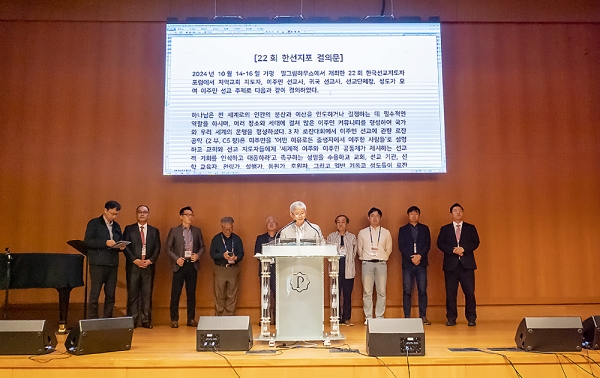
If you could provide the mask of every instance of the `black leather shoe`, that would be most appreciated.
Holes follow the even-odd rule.
[[[145,323],[141,325],[143,326],[141,327],[149,329],[153,329],[153,326],[152,325],[148,323]]]
[[[468,326],[471,327],[472,327],[476,326],[476,321],[472,320],[474,321],[468,321]]]
[[[431,323],[426,317],[422,317],[422,323],[425,325],[431,325]]]
[[[193,319],[189,320],[188,319],[187,326],[192,327],[197,327],[197,322]]]
[[[180,327],[178,325],[178,321],[171,321],[171,328],[176,328]]]
[[[446,326],[454,326],[456,325],[456,321],[454,321],[448,320],[446,324]]]

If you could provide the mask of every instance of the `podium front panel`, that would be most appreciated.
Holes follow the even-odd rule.
[[[308,340],[322,340],[324,329],[324,265],[322,257],[276,257],[277,295],[276,310],[277,340],[287,341]]]

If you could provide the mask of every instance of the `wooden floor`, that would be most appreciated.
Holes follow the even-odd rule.
[[[490,322],[480,321],[476,327],[469,327],[463,322],[454,327],[447,327],[443,324],[435,324],[425,327],[426,339],[426,355],[421,357],[382,357],[378,359],[354,353],[334,353],[323,347],[322,343],[313,344],[303,343],[294,344],[292,349],[270,348],[266,342],[255,342],[253,350],[276,349],[276,354],[225,352],[220,356],[211,352],[196,352],[196,337],[195,328],[187,327],[172,329],[165,325],[160,325],[151,330],[140,328],[135,329],[131,350],[80,356],[66,355],[64,343],[66,336],[59,334],[57,352],[42,356],[0,356],[0,378],[47,377],[140,377],[147,378],[171,376],[179,378],[211,376],[222,377],[358,377],[518,377],[517,372],[510,366],[509,358],[521,376],[550,378],[557,377],[585,377],[600,376],[600,354],[596,351],[585,351],[581,353],[539,354],[513,350],[494,352],[489,348],[514,348],[514,335],[518,324],[514,322]],[[347,338],[345,342],[332,342],[332,347],[349,347],[366,353],[365,337],[366,327],[361,324],[341,328]],[[448,348],[477,348],[482,351],[452,351]],[[258,325],[254,325],[254,331],[258,334]],[[503,353],[507,359],[497,353]]]

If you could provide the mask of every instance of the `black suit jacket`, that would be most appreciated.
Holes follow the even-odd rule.
[[[167,238],[166,251],[172,261],[172,268],[175,273],[181,268],[176,262],[178,258],[185,257],[185,244],[183,236],[183,226],[179,224],[179,226],[171,228]],[[204,253],[205,249],[205,245],[201,231],[198,227],[190,226],[193,240],[192,252],[198,254],[199,258]],[[199,270],[199,259],[193,263],[195,269]]]
[[[275,239],[269,236],[268,232],[257,236],[255,243],[254,254],[262,253],[262,250],[263,244],[266,244]],[[262,269],[260,260],[258,260],[258,273],[259,277],[261,277]]]
[[[474,251],[478,248],[480,242],[478,234],[475,226],[464,221],[461,228],[461,234],[460,243],[457,243],[455,234],[454,223],[447,224],[441,227],[437,242],[437,246],[444,254],[443,271],[451,271],[455,270],[460,262],[465,269],[477,269],[474,255]],[[453,253],[453,248],[459,245],[464,249],[464,253],[460,260],[458,255]]]
[[[414,241],[410,223],[409,223],[399,228],[398,241],[399,249],[402,255],[402,266],[406,268],[414,265],[412,262],[411,257],[414,253]],[[428,253],[430,249],[431,241],[429,227],[420,223],[416,223],[417,231],[416,250],[417,254],[421,255],[421,261],[419,265],[424,267],[428,266]]]
[[[128,263],[133,263],[134,260],[142,258],[142,242],[138,224],[134,223],[125,227],[123,234],[123,240],[129,241],[131,242],[124,251]],[[146,259],[150,260],[154,264],[155,264],[160,252],[161,247],[159,230],[151,225],[146,224],[144,228],[146,239]]]
[[[86,229],[84,241],[88,249],[88,255],[87,257],[90,265],[119,266],[119,249],[106,247],[106,242],[111,239],[109,231],[103,216],[101,215],[100,217],[91,219],[88,223]],[[122,240],[122,234],[120,226],[116,221],[113,221],[112,230],[113,236],[113,240],[117,242]]]

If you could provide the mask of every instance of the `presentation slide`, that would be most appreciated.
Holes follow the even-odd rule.
[[[224,175],[406,173],[435,173],[446,172],[440,23],[301,23],[297,24],[167,24],[163,175]]]

